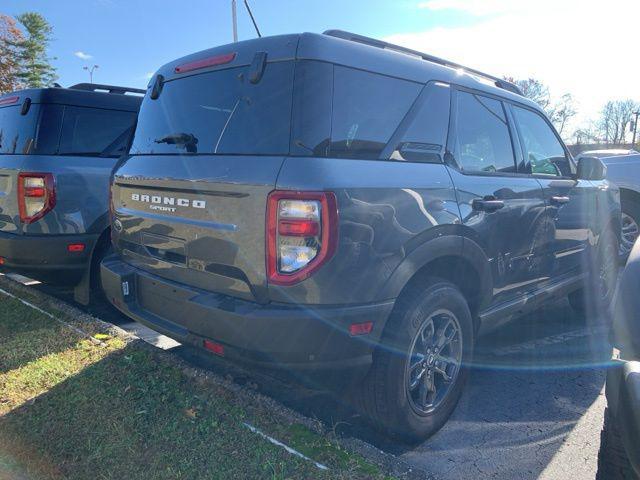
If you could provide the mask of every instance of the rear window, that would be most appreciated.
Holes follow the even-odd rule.
[[[6,107],[0,108],[0,154],[23,154],[28,152],[32,147],[34,139],[38,115],[38,108],[32,105],[29,111],[26,115],[21,115],[22,104]]]
[[[21,106],[0,108],[0,154],[75,155],[95,156],[100,155],[116,157],[124,153],[136,116],[135,112],[131,112],[51,104],[32,104],[26,115],[20,115]]]
[[[292,152],[299,155],[325,156],[351,158],[377,159],[422,89],[421,84],[345,67],[308,61],[301,62],[296,73],[296,96]]]
[[[287,61],[267,64],[261,80],[255,85],[248,80],[249,67],[240,67],[194,75],[166,82],[158,99],[152,100],[147,97],[143,102],[130,152],[135,155],[146,154],[289,154],[289,149],[294,62]]]

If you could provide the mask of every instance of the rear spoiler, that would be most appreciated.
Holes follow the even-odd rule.
[[[144,95],[146,91],[142,89],[124,87],[108,85],[91,83],[80,83],[67,88],[71,89],[88,91],[101,92],[105,92],[115,94],[124,94],[129,93],[140,94]]]

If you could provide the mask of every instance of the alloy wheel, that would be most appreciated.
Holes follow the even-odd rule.
[[[407,397],[412,408],[419,414],[428,414],[434,411],[448,397],[459,374],[461,366],[463,350],[461,328],[456,316],[449,310],[442,309],[434,312],[421,324],[411,344],[405,374],[405,385]]]

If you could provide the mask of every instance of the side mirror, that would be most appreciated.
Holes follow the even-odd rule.
[[[603,162],[599,158],[593,157],[582,157],[578,160],[577,169],[577,178],[587,180],[603,180],[606,178],[607,168]]]

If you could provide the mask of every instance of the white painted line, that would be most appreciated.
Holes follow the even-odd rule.
[[[288,452],[294,455],[311,462],[314,463],[317,468],[323,470],[329,470],[328,467],[315,461],[296,450],[273,438],[267,435],[255,427],[243,421],[243,425],[253,432],[264,438],[273,444],[283,448]]]
[[[61,320],[50,313],[29,302],[18,297],[0,288],[0,293],[15,299],[19,301],[25,305],[39,312],[63,325],[72,330],[80,335],[89,339],[92,343],[101,345],[104,343],[80,329],[68,323]]]

